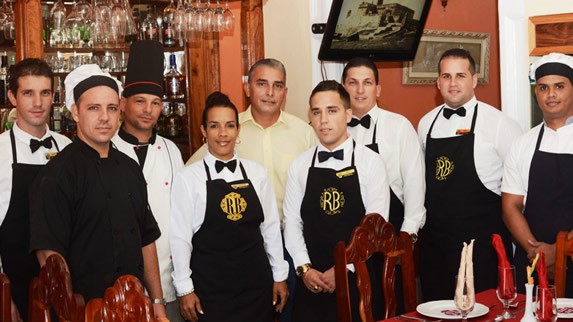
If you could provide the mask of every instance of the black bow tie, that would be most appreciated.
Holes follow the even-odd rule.
[[[33,153],[38,150],[41,146],[43,146],[48,149],[52,148],[52,137],[49,137],[43,140],[30,139],[30,146],[32,153]]]
[[[232,172],[234,172],[236,168],[237,164],[237,160],[236,159],[228,162],[224,162],[217,160],[215,163],[215,168],[217,172],[218,173],[219,173],[226,167]]]
[[[461,117],[465,117],[466,113],[466,109],[464,107],[460,107],[456,109],[443,108],[443,114],[446,119],[450,119],[450,117],[454,114],[456,114],[460,116]]]
[[[354,127],[360,124],[361,125],[367,129],[369,129],[369,128],[371,124],[371,116],[367,114],[363,117],[361,119],[353,118],[351,120],[348,124],[348,126],[353,127]]]
[[[343,160],[343,149],[340,149],[333,152],[323,151],[319,151],[318,154],[318,158],[319,162],[323,162],[327,160],[332,157],[333,158],[340,160]]]

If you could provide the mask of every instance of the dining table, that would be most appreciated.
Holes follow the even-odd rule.
[[[490,289],[477,293],[475,296],[476,303],[479,303],[490,309],[486,314],[472,318],[468,318],[468,322],[496,322],[495,320],[496,316],[503,312],[503,306],[501,302],[497,297],[495,289]],[[406,321],[417,322],[435,322],[439,319],[426,316],[415,311],[383,320],[385,322]],[[514,313],[516,317],[512,319],[504,320],[506,321],[515,322],[520,320],[524,314],[525,306],[525,294],[518,294],[515,300],[512,301],[513,304],[510,309],[510,312]],[[451,319],[452,321],[461,320],[461,316],[459,319]],[[447,322],[445,319],[441,321]],[[566,319],[572,321],[573,319]],[[451,300],[453,301],[453,295]]]

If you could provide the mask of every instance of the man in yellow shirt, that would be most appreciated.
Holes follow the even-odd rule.
[[[288,90],[286,83],[286,71],[284,65],[276,59],[268,58],[257,61],[249,70],[247,83],[244,84],[244,90],[251,104],[247,110],[239,114],[239,120],[241,131],[239,140],[236,146],[237,152],[240,157],[253,160],[263,165],[267,170],[272,181],[281,221],[283,217],[282,207],[286,184],[287,172],[292,160],[305,151],[316,145],[316,136],[312,127],[299,118],[286,112],[282,111]],[[291,267],[288,279],[289,292],[293,294],[295,278],[291,258],[284,252]],[[193,154],[186,164],[190,164],[203,158],[207,149],[205,144]],[[281,317],[282,322],[290,321],[291,302],[290,298]]]

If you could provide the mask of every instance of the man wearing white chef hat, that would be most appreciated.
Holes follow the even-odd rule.
[[[573,57],[558,53],[552,53],[541,58],[531,66],[530,77],[536,82],[535,91],[536,98],[543,115],[543,122],[532,129],[515,141],[506,160],[502,188],[503,219],[518,245],[515,255],[515,261],[518,286],[523,286],[525,280],[525,266],[536,253],[543,251],[546,255],[549,277],[553,276],[553,266],[555,262],[555,241],[559,231],[572,231],[573,225],[573,167]],[[573,296],[573,270],[568,270],[567,288],[567,297]]]
[[[86,302],[94,298],[103,297],[105,291],[121,275],[132,274],[141,280],[152,298],[163,298],[160,282],[155,240],[160,236],[160,231],[148,205],[145,180],[137,163],[114,147],[110,141],[118,128],[120,111],[119,102],[121,84],[107,73],[103,73],[96,64],[82,65],[70,73],[65,79],[66,95],[66,104],[77,124],[77,139],[64,150],[40,172],[31,190],[31,233],[30,250],[36,253],[41,266],[49,255],[57,253],[65,257],[72,279],[73,291],[82,294]],[[165,317],[165,306],[154,305],[155,317]]]

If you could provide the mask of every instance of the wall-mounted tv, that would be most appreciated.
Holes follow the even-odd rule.
[[[356,56],[367,57],[374,61],[408,61],[414,58],[424,27],[432,0],[333,0],[318,57],[320,60],[335,61],[346,61]]]

